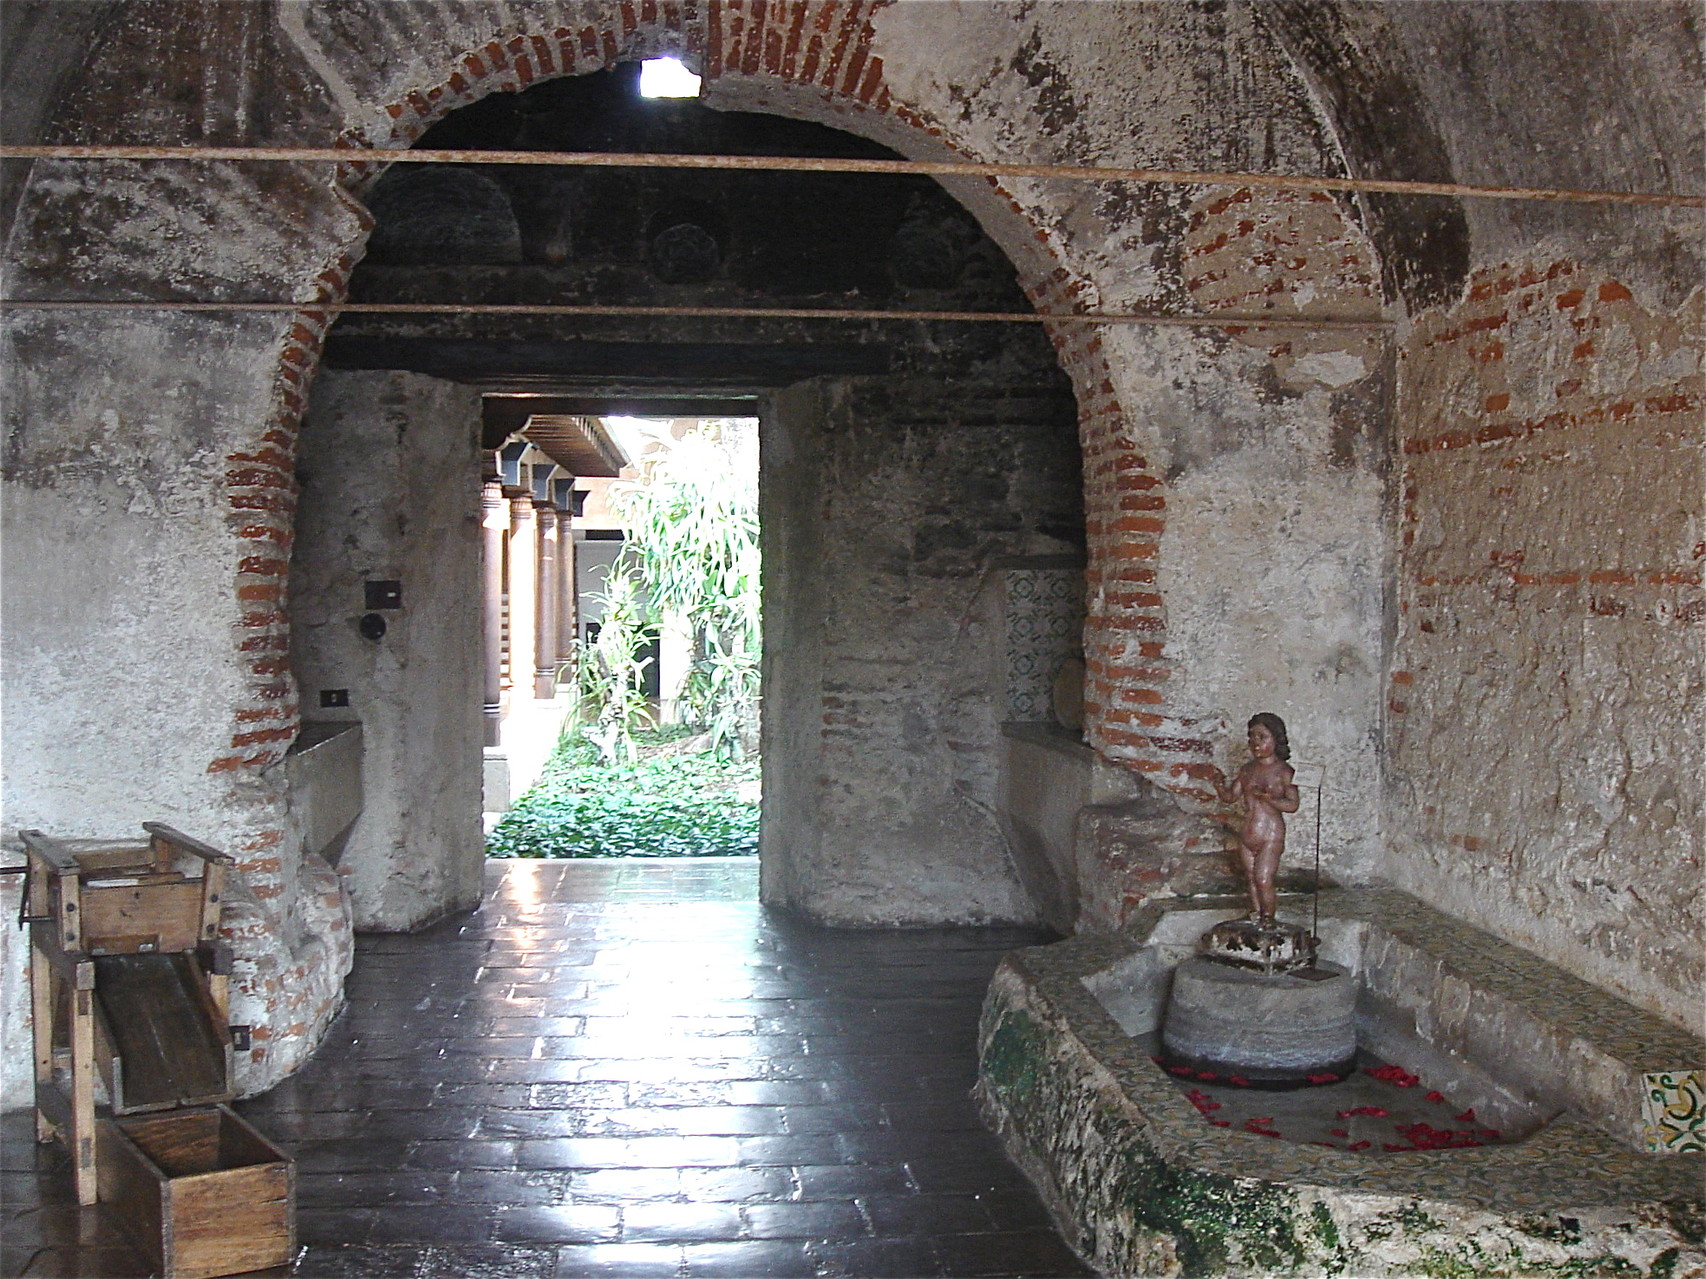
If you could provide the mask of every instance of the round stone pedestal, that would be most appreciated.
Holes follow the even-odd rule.
[[[1265,973],[1196,956],[1177,967],[1162,1031],[1164,1062],[1226,1077],[1237,1076],[1252,1085],[1279,1088],[1338,1081],[1354,1070],[1356,982],[1342,967],[1323,963],[1313,970],[1315,979],[1295,972]]]

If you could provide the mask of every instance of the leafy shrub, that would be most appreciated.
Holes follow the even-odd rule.
[[[738,856],[757,854],[759,802],[739,796],[738,788],[759,778],[756,756],[735,763],[709,755],[673,755],[613,766],[590,762],[591,750],[577,737],[568,737],[537,782],[501,819],[487,840],[488,856],[553,858]]]
[[[692,638],[693,656],[682,698],[689,718],[709,731],[714,752],[738,757],[742,739],[756,731],[760,686],[760,558],[756,468],[736,466],[723,430],[733,423],[713,419],[660,453],[646,457],[643,478],[613,483],[607,498],[625,523],[628,536],[616,572],[636,574],[648,608],[641,621],[654,626],[673,616]],[[653,424],[654,436],[669,437],[667,425]]]

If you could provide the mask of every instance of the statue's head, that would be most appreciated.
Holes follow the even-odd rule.
[[[1282,761],[1289,761],[1290,751],[1287,730],[1283,720],[1278,715],[1268,712],[1259,712],[1251,717],[1247,725],[1247,729],[1262,725],[1272,736],[1275,743],[1275,756]]]

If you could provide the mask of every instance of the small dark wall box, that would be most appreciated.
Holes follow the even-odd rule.
[[[402,605],[402,592],[400,580],[369,580],[364,583],[365,593],[364,607],[369,610],[388,609],[400,609]]]

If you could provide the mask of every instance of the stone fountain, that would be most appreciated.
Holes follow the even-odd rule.
[[[1173,977],[1171,997],[1162,1030],[1163,1064],[1207,1077],[1237,1077],[1256,1087],[1285,1088],[1337,1082],[1352,1073],[1356,1049],[1356,984],[1344,968],[1318,961],[1318,939],[1306,929],[1277,920],[1275,881],[1285,842],[1285,814],[1298,811],[1299,793],[1291,770],[1288,731],[1279,716],[1264,711],[1250,718],[1246,736],[1252,757],[1230,783],[1216,782],[1223,803],[1242,803],[1243,818],[1225,822],[1234,833],[1252,908],[1248,918],[1217,923],[1202,936],[1200,954],[1180,965]]]
[[[1287,813],[1297,808],[1282,731],[1251,721],[1253,760],[1221,794],[1245,802],[1245,820],[1234,825],[1252,909],[1240,920],[1234,898],[1154,899],[1117,932],[1089,933],[1007,956],[991,985],[981,1025],[978,1094],[987,1120],[1051,1206],[1067,1238],[1099,1272],[1111,1275],[1309,1275],[1522,1274],[1564,1279],[1599,1273],[1663,1279],[1704,1271],[1706,1044],[1522,951],[1393,890],[1317,891],[1309,928],[1276,919],[1273,883]]]

